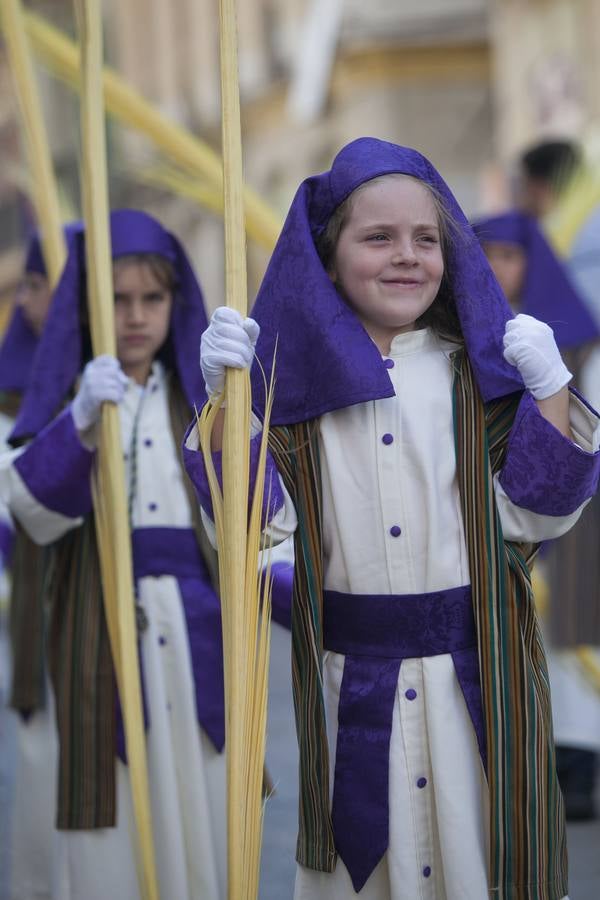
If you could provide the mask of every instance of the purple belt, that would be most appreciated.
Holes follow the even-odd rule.
[[[132,550],[135,581],[147,577],[173,576],[177,579],[186,621],[195,691],[197,715],[199,722],[218,751],[222,750],[225,740],[223,662],[220,600],[213,588],[193,530],[185,528],[150,527],[135,529],[132,534]],[[117,724],[117,740],[119,755],[124,759],[124,745],[120,715]],[[162,645],[166,639],[162,635],[158,640]],[[144,703],[146,719],[148,707]]]
[[[360,891],[387,849],[389,836],[389,751],[394,702],[402,659],[451,654],[457,675],[475,731],[480,753],[485,766],[485,747],[476,635],[470,586],[418,595],[354,595],[324,590],[323,641],[325,649],[346,655],[338,709],[338,728],[332,810],[332,820],[337,851],[349,871],[356,892]],[[423,702],[412,689],[406,692],[407,700]]]

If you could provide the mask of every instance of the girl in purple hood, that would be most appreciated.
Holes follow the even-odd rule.
[[[566,387],[570,379],[549,327],[529,316],[514,317],[455,198],[431,164],[417,152],[369,137],[343,147],[328,172],[304,180],[294,199],[249,320],[226,309],[217,310],[202,340],[202,368],[209,397],[221,392],[226,366],[250,367],[255,354],[269,374],[277,340],[276,382],[267,477],[272,487],[267,529],[276,542],[294,533],[296,559],[292,619],[295,708],[300,754],[300,795],[295,900],[412,900],[416,898],[478,900],[489,895],[522,900],[559,900],[567,894],[564,816],[556,779],[546,668],[531,596],[529,565],[540,540],[561,534],[571,526],[598,483],[600,419]],[[186,441],[186,464],[208,514],[205,474],[193,428]],[[257,416],[264,406],[260,371],[252,371]]]

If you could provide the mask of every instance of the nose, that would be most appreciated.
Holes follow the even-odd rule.
[[[143,324],[145,320],[145,309],[141,298],[133,298],[128,305],[127,310],[128,314],[127,319],[130,324],[137,325]]]
[[[394,244],[392,258],[392,264],[397,265],[409,265],[414,264],[417,260],[414,247],[412,241],[408,238],[399,240]]]

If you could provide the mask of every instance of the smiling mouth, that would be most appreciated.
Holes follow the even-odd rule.
[[[393,285],[407,287],[421,286],[422,282],[414,280],[385,280],[381,283],[388,285]]]
[[[144,343],[148,341],[148,337],[144,335],[131,335],[123,337],[124,343],[129,343],[133,344]]]

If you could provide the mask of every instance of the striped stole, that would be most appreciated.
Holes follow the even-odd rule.
[[[321,481],[318,440],[319,436],[318,419],[284,428],[272,427],[269,437],[269,446],[280,474],[296,508],[298,525],[295,535],[295,568],[292,607],[292,676],[296,724],[299,746],[299,830],[296,859],[304,866],[329,873],[335,869],[336,855],[330,811],[329,758],[326,730],[322,675],[323,641],[323,567],[321,497]]]
[[[556,777],[547,667],[534,607],[528,566],[536,547],[504,542],[494,496],[493,476],[502,466],[511,425],[520,398],[518,394],[483,406],[466,353],[460,351],[454,355],[456,370],[453,392],[457,468],[478,638],[480,667],[488,756],[488,779],[490,798],[490,895],[506,900],[559,900],[567,894],[567,866],[563,804]]]
[[[17,523],[14,549],[11,564],[11,584],[9,612],[12,667],[12,681],[10,706],[25,716],[45,707],[45,660],[46,620],[45,595],[47,588],[45,581],[47,548],[37,546]]]
[[[564,817],[555,771],[547,670],[533,605],[528,564],[532,560],[536,547],[504,542],[493,490],[493,474],[501,469],[520,395],[512,395],[484,406],[464,350],[453,354],[455,372],[453,398],[457,467],[477,629],[487,743],[490,798],[490,896],[503,900],[560,900],[567,892]],[[336,858],[330,814],[329,766],[322,684],[322,655],[323,564],[318,419],[304,423],[271,429],[269,444],[282,479],[296,507],[298,526],[295,536],[296,563],[292,610],[292,666],[295,709],[300,755],[300,778],[298,862],[309,868],[330,873],[335,868]]]
[[[99,561],[93,516],[89,516],[81,527],[70,531],[54,545],[50,600],[52,610],[49,647],[50,670],[56,702],[56,714],[59,743],[57,828],[70,830],[113,827],[116,819],[115,753],[116,739],[115,708],[115,685],[112,658],[103,606]]]

